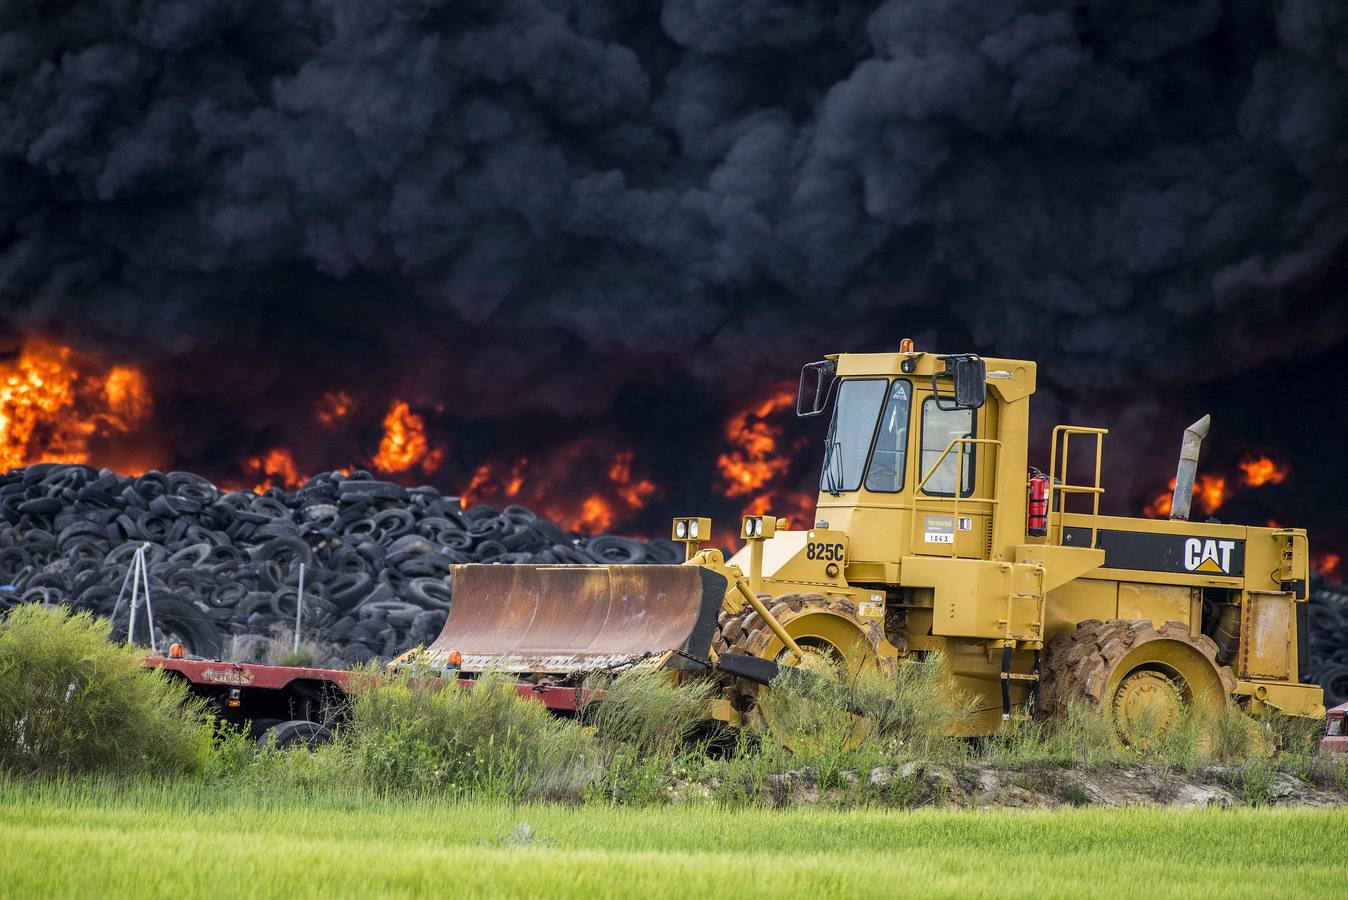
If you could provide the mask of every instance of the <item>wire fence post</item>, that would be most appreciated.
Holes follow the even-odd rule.
[[[143,552],[141,548],[138,548],[132,558],[132,569],[131,602],[127,638],[127,643],[134,644],[134,632],[136,623],[139,594],[140,577]]]
[[[158,653],[148,575],[145,560],[145,551],[149,548],[149,543],[142,545],[140,552],[140,567],[143,584],[146,609],[150,648],[153,653]]]
[[[299,575],[296,613],[294,631],[293,652],[298,653],[300,645],[300,632],[304,599],[305,573],[305,565],[301,562],[299,566]]]
[[[131,580],[132,573],[135,568],[133,560],[133,565],[129,565],[119,590],[118,597],[114,609],[110,618],[114,622],[121,610],[125,597],[126,592]],[[130,633],[128,630],[128,643],[130,640]]]

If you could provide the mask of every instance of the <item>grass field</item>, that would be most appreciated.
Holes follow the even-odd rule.
[[[348,796],[246,795],[196,782],[120,786],[87,780],[61,784],[0,780],[0,894],[7,896],[162,896],[166,897],[365,896],[687,897],[692,896],[1103,896],[1190,897],[1343,896],[1343,835],[1348,832],[1348,812],[1301,810],[1174,811],[1147,809],[1034,812],[941,812],[723,810],[714,806],[631,809],[602,807],[467,805]]]

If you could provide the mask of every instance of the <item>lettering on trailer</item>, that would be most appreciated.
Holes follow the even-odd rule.
[[[201,673],[202,679],[210,682],[242,686],[246,686],[252,683],[254,679],[253,673],[245,668],[220,670],[207,667]]]
[[[1218,576],[1244,577],[1244,539],[1203,537],[1103,529],[1097,532],[1097,547],[1105,551],[1104,567],[1111,568],[1184,574],[1206,574]],[[1064,543],[1086,547],[1090,540],[1090,528],[1068,527],[1064,534]]]

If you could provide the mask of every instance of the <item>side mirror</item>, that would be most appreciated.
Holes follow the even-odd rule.
[[[981,408],[986,400],[986,364],[981,358],[972,354],[959,354],[939,357],[945,364],[945,370],[932,375],[932,388],[938,407],[944,410],[973,409]],[[941,395],[937,385],[937,376],[952,378],[954,385],[953,398]],[[946,403],[953,399],[953,403]]]
[[[802,367],[797,400],[797,416],[802,418],[816,416],[825,411],[835,378],[837,364],[835,360],[824,360],[817,362],[809,363]]]

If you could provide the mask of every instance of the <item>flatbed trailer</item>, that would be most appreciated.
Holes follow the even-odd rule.
[[[152,655],[145,658],[145,666],[162,669],[184,680],[192,694],[207,701],[213,711],[224,721],[247,728],[258,738],[277,726],[308,722],[327,730],[342,723],[347,716],[353,676],[358,674],[347,670],[271,665],[191,658],[178,658]],[[597,698],[599,693],[577,687],[519,681],[514,687],[521,698],[538,702],[559,715],[573,715],[587,703]],[[454,680],[460,688],[472,688],[475,678],[461,677]],[[435,678],[436,683],[445,683],[445,679]]]
[[[1337,706],[1327,711],[1326,718],[1326,729],[1320,745],[1323,754],[1340,753],[1348,754],[1348,702]]]

